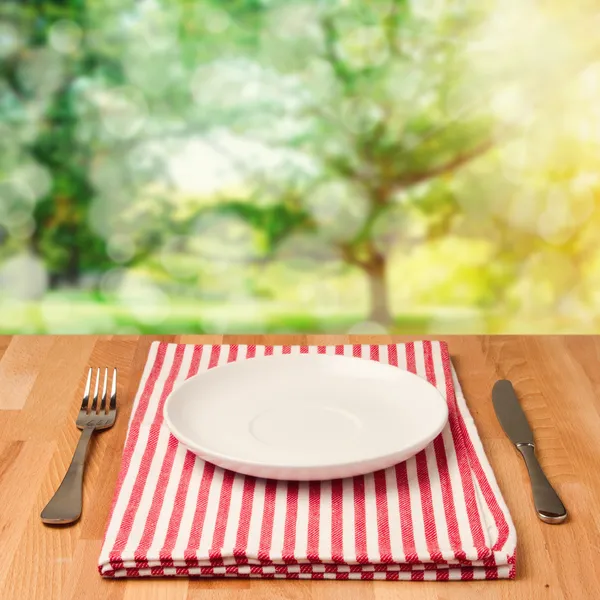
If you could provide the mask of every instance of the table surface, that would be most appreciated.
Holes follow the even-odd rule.
[[[0,598],[23,599],[135,598],[206,599],[230,598],[329,599],[460,599],[485,592],[485,599],[540,598],[600,598],[600,481],[599,470],[600,410],[600,337],[445,336],[468,403],[519,533],[516,581],[476,582],[263,581],[251,580],[103,580],[95,569],[115,484],[132,403],[151,342],[293,344],[389,343],[416,339],[406,336],[266,336],[0,336],[0,571]],[[44,526],[38,516],[65,474],[79,436],[74,422],[80,403],[87,366],[115,365],[120,371],[117,425],[94,438],[87,458],[83,515],[78,523],[61,529]],[[566,524],[552,526],[541,523],[534,514],[526,471],[520,458],[500,428],[493,411],[490,394],[493,383],[500,378],[511,378],[535,434],[540,462],[571,514]]]

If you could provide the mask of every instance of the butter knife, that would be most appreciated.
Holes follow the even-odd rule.
[[[552,524],[562,523],[567,518],[567,512],[562,502],[546,477],[536,457],[533,433],[517,398],[511,382],[507,380],[498,380],[494,386],[492,394],[493,405],[498,419],[503,429],[522,456],[527,467],[532,487],[533,498],[538,517],[544,522]]]

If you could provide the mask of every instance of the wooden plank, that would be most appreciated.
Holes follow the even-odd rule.
[[[74,423],[82,398],[89,358],[96,342],[96,336],[59,337],[47,337],[45,344],[50,346],[45,358],[35,369],[31,366],[30,371],[33,384],[20,411],[6,424],[2,435],[12,439],[30,439],[33,435],[40,439],[58,441],[65,437],[67,445],[76,445],[77,432]],[[0,396],[4,395],[4,389],[12,389],[14,383],[11,379],[11,383],[0,384]],[[22,343],[22,338],[15,337],[13,342]],[[32,338],[28,338],[30,344],[37,344]],[[29,350],[31,356],[34,352]]]
[[[126,596],[127,580],[102,582],[98,573],[96,566],[102,543],[100,539],[96,540],[80,540],[76,543],[72,560],[69,560],[68,575],[66,579],[62,596],[55,596],[71,600],[121,600]],[[145,599],[146,595],[140,597]]]
[[[19,550],[23,550],[24,534],[33,509],[36,505],[42,482],[47,476],[49,465],[56,446],[53,442],[45,442],[13,440],[0,442],[0,524],[0,598],[17,597],[11,596],[10,587],[4,584],[15,567],[11,567],[15,555]],[[33,549],[28,547],[25,552],[30,553]]]
[[[1,362],[2,358],[12,339],[12,336],[2,335],[0,337],[0,360]]]
[[[237,342],[224,342],[223,340],[224,336],[220,335],[181,335],[176,338],[177,343],[188,344],[212,344],[233,343]]]
[[[97,342],[90,358],[90,365],[116,367],[118,371],[117,384],[117,418],[113,427],[93,435],[88,456],[83,500],[84,510],[81,526],[81,539],[96,540],[103,538],[107,522],[121,460],[124,441],[136,391],[147,358],[150,341],[141,344],[138,339],[117,339]],[[94,507],[93,510],[86,510],[87,507]]]
[[[184,578],[172,580],[168,584],[158,585],[156,581],[147,579],[131,580],[126,583],[125,590],[124,600],[136,600],[140,599],[147,600],[186,600],[188,597],[188,580]]]
[[[0,410],[19,410],[23,408],[34,385],[40,367],[44,362],[54,343],[54,339],[50,337],[38,336],[25,337],[15,336],[11,340],[0,361],[0,404]]]

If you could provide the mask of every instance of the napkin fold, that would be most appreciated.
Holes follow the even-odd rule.
[[[515,578],[516,533],[457,380],[445,342],[425,341],[404,344],[323,346],[192,345],[153,343],[134,402],[110,516],[99,561],[99,571],[103,577],[131,577],[174,576],[337,579],[438,580]],[[416,373],[437,387],[448,403],[449,421],[442,433],[425,449],[408,460],[386,470],[342,480],[306,482],[264,480],[221,469],[187,451],[171,434],[163,421],[163,404],[176,384],[197,373],[232,361],[249,360],[257,356],[298,353],[338,354],[383,362]]]

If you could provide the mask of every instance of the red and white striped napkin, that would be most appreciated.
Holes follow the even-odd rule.
[[[337,579],[439,580],[515,578],[516,533],[464,399],[444,342],[424,342],[394,345],[307,346],[201,345],[153,344],[134,403],[114,499],[99,562],[99,572],[106,577],[180,576]],[[320,482],[291,482],[257,479],[221,469],[189,453],[168,431],[162,416],[163,403],[177,382],[218,365],[265,355],[296,353],[340,354],[387,363],[415,372],[437,386],[449,404],[449,424],[431,445],[411,459],[386,470],[349,479]]]

